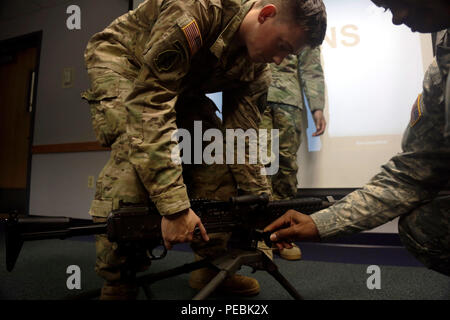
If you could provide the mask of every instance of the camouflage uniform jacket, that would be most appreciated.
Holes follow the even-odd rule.
[[[200,94],[223,91],[233,108],[240,114],[239,121],[234,120],[228,121],[224,114],[224,127],[257,130],[260,119],[260,104],[266,93],[271,78],[267,64],[256,64],[251,62],[245,49],[238,46],[233,40],[244,18],[256,1],[226,0],[147,0],[136,9],[118,18],[103,31],[93,36],[89,42],[85,54],[87,68],[108,68],[133,81],[134,89],[126,101],[128,115],[126,132],[130,143],[129,160],[133,165],[148,193],[162,215],[169,215],[191,207],[182,175],[182,166],[171,161],[171,151],[177,144],[171,139],[177,129],[175,107],[178,96],[183,93]],[[235,179],[243,191],[268,192],[269,188],[266,177],[260,175],[260,165],[230,165]]]
[[[396,217],[409,212],[434,198],[438,192],[444,189],[450,180],[450,137],[444,137],[445,115],[445,84],[449,70],[450,52],[450,38],[449,29],[438,33],[436,59],[430,66],[425,74],[422,93],[416,100],[413,106],[410,123],[404,135],[402,145],[403,152],[393,157],[371,181],[360,190],[353,192],[330,208],[318,212],[310,216],[317,226],[321,239],[353,233],[374,228]]]
[[[318,47],[313,49],[307,48],[302,51],[298,56],[290,55],[284,59],[280,65],[270,64],[272,76],[272,81],[268,93],[268,102],[285,104],[297,106],[302,110],[304,109],[303,91],[312,112],[316,110],[323,110],[325,105],[324,96],[325,85],[324,84],[324,77],[320,59],[320,48]]]

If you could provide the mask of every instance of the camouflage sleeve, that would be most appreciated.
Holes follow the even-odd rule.
[[[223,107],[224,127],[227,129],[241,129],[246,132],[250,129],[257,131],[262,117],[262,113],[266,106],[267,102],[267,90],[271,80],[269,68],[267,65],[262,65],[256,72],[258,73],[254,81],[247,85],[231,92],[224,92]],[[266,176],[262,175],[264,168],[260,163],[254,164],[250,164],[249,157],[249,146],[247,141],[245,151],[245,164],[239,164],[235,161],[229,161],[234,163],[229,165],[238,187],[241,191],[247,194],[257,194],[266,193],[271,195],[271,189]],[[236,150],[237,144],[235,144],[235,156],[238,151]]]
[[[305,92],[305,96],[312,112],[316,110],[323,110],[325,105],[325,86],[323,69],[321,63],[321,57],[320,46],[313,49],[306,49],[300,54],[298,59],[299,63],[299,78],[301,86]]]
[[[303,106],[299,92],[298,63],[298,57],[295,55],[288,55],[278,66],[274,63],[269,64],[271,72],[271,82],[268,91],[268,102],[275,103],[285,104],[302,108]]]
[[[443,183],[442,177],[449,174],[449,169],[445,167],[450,161],[448,150],[447,155],[442,159],[431,159],[438,155],[440,151],[420,154],[403,153],[391,159],[371,181],[360,190],[355,191],[331,207],[311,215],[318,229],[321,239],[350,234],[372,229],[408,212],[417,207],[423,202],[432,198],[435,194],[432,190],[427,188],[427,180],[433,180],[437,183]]]
[[[353,233],[374,228],[400,215],[408,213],[413,209],[430,200],[449,183],[450,175],[450,139],[443,137],[445,123],[444,108],[443,78],[435,61],[427,71],[424,81],[424,91],[415,101],[411,114],[411,120],[403,138],[403,152],[393,157],[371,181],[361,189],[352,193],[331,207],[311,215],[318,229],[322,239],[340,235]]]
[[[127,99],[126,104],[128,113],[127,132],[130,140],[130,147],[129,158],[151,198],[162,215],[170,215],[190,207],[187,191],[182,176],[182,166],[172,160],[171,153],[176,144],[172,138],[177,129],[176,120],[175,106],[180,89],[181,82],[189,70],[191,58],[201,47],[208,33],[214,28],[210,25],[214,15],[207,11],[199,1],[171,1],[161,12],[151,31],[150,37],[142,56],[143,65],[135,82],[134,90]]]

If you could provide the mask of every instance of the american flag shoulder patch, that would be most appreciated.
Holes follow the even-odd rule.
[[[193,20],[183,27],[182,28],[184,34],[186,38],[190,48],[191,55],[194,55],[202,46],[202,39],[200,31],[197,23],[195,19],[193,19]]]
[[[416,125],[422,116],[423,114],[423,99],[421,93],[416,100],[412,108],[411,114],[410,127],[412,127]]]

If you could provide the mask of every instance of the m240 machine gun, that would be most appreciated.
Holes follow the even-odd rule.
[[[306,213],[312,213],[330,205],[318,198],[302,198],[290,200],[270,201],[266,194],[233,197],[228,201],[202,200],[191,200],[191,208],[200,218],[208,233],[230,232],[229,250],[225,256],[206,259],[189,264],[158,274],[147,275],[134,279],[144,290],[149,298],[148,283],[204,267],[212,267],[218,269],[219,273],[194,299],[200,300],[205,298],[215,290],[226,277],[237,271],[243,265],[266,271],[276,278],[295,299],[302,298],[279,272],[275,264],[263,253],[257,249],[259,241],[263,241],[271,248],[270,234],[262,232],[264,227],[290,209]],[[64,239],[76,236],[106,234],[109,240],[117,243],[119,249],[129,258],[126,270],[130,277],[135,277],[140,263],[146,260],[155,260],[164,258],[168,252],[163,245],[161,230],[161,217],[153,204],[145,205],[121,204],[119,209],[112,211],[105,223],[95,223],[91,221],[64,217],[20,217],[11,213],[6,222],[5,234],[7,271],[12,271],[25,241],[49,239]],[[159,247],[163,247],[162,253],[158,254],[154,253]]]

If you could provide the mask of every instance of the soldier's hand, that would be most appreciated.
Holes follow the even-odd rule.
[[[273,232],[270,237],[270,240],[280,249],[292,247],[291,243],[297,241],[319,241],[320,239],[318,230],[314,222],[310,216],[300,213],[294,210],[290,210],[273,222],[264,229],[265,232]]]
[[[321,135],[325,132],[326,126],[326,121],[322,110],[317,110],[313,112],[313,117],[316,127],[316,132],[311,135],[313,136],[317,136]]]
[[[162,235],[165,247],[169,250],[172,249],[172,246],[177,243],[189,242],[193,239],[195,227],[198,226],[202,237],[205,241],[210,241],[205,228],[202,223],[200,219],[191,208],[182,211],[172,216],[163,216],[161,223],[161,227]]]

